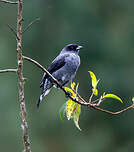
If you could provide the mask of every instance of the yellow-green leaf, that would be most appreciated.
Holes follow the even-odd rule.
[[[74,89],[76,84],[74,83],[76,82],[72,82],[71,84],[71,88]]]
[[[110,94],[106,94],[102,97],[105,98],[111,98],[119,100],[122,104],[123,102],[120,97],[116,96],[118,95]]]
[[[81,112],[81,105],[76,103],[75,108],[73,114],[73,119],[76,127],[81,131],[81,127],[80,129],[78,122],[79,120],[79,116]]]
[[[64,87],[65,90],[69,92],[73,93],[72,89],[68,88],[69,87]]]
[[[66,110],[66,115],[68,120],[70,120],[72,117],[75,105],[75,102],[70,99],[67,101]]]
[[[65,115],[66,109],[66,104],[68,103],[64,103],[61,108],[60,107],[59,114],[62,121]]]
[[[134,96],[132,99],[133,105],[132,103],[132,108],[134,108]]]
[[[92,81],[92,87],[95,88],[96,88],[99,81],[100,80],[97,80],[95,75],[92,71],[88,71],[91,77]]]
[[[81,129],[78,123],[79,119],[80,118],[75,116],[77,115],[74,115],[74,122],[76,127],[81,131]]]
[[[92,91],[95,96],[99,95],[98,94],[98,90],[94,88],[93,87]]]
[[[79,82],[76,86],[76,90],[75,88],[76,92],[76,96],[78,92]]]
[[[68,120],[73,119],[76,127],[80,130],[81,130],[78,123],[79,119],[79,117],[81,110],[81,105],[75,102],[69,98],[66,104],[66,109],[65,107],[66,115]],[[67,87],[65,87],[65,90],[71,93],[71,96],[76,98],[77,99],[78,99],[77,94],[78,90],[78,86],[79,84],[76,85],[73,81],[73,83],[71,83],[71,89]],[[63,112],[65,111],[61,110],[60,115],[63,120]],[[74,90],[76,91],[73,91]]]
[[[65,90],[71,93],[74,98],[75,96],[75,94],[73,90],[67,87],[64,87]]]

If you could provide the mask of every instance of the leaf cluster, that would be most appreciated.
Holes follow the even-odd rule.
[[[72,100],[73,99],[68,98],[68,100],[63,105],[60,109],[59,112],[61,120],[63,120],[65,115],[66,115],[67,119],[68,120],[72,119],[74,122],[76,127],[80,130],[82,129],[80,128],[78,123],[80,114],[81,112],[81,105]],[[105,92],[97,99],[93,101],[92,102],[93,96],[98,96],[98,91],[97,87],[99,82],[99,79],[98,81],[95,75],[92,71],[88,71],[91,78],[92,84],[92,93],[89,97],[89,101],[87,101],[91,104],[89,105],[95,106],[99,106],[104,100],[104,99],[108,98],[112,98],[117,100],[121,102],[122,103],[123,103],[122,99],[116,95],[111,93],[106,94]],[[78,93],[78,88],[79,84],[76,85],[74,81],[72,84],[71,82],[71,88],[66,87],[64,88],[71,96],[72,97],[75,99],[80,100],[84,100],[83,97],[82,99]]]

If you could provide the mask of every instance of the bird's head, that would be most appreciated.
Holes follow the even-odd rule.
[[[81,48],[84,48],[82,46],[75,44],[69,44],[63,48],[62,51],[63,52],[71,52],[78,53]]]

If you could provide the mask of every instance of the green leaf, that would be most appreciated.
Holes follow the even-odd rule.
[[[81,112],[81,105],[80,104],[76,104],[73,114],[73,119],[76,127],[81,131],[81,127],[80,129],[78,122],[79,120],[79,116]]]
[[[88,71],[91,77],[92,81],[92,87],[96,89],[97,85],[99,81],[100,80],[97,80],[95,75],[92,71]]]
[[[63,121],[65,115],[66,107],[67,103],[64,103],[60,109],[59,111],[60,119]]]
[[[76,97],[78,92],[79,82],[76,86],[75,92],[76,90]]]
[[[73,119],[76,127],[80,130],[81,130],[78,123],[79,119],[79,116],[81,112],[81,105],[77,103],[76,103],[70,99],[67,101],[66,108],[66,115],[68,120]]]
[[[70,99],[67,101],[66,110],[66,115],[68,120],[70,120],[72,117],[75,106],[76,103]]]
[[[68,120],[73,119],[76,127],[80,130],[81,130],[78,123],[79,119],[79,116],[81,112],[81,105],[75,102],[69,98],[67,102],[66,103],[65,109],[63,108],[64,110],[62,111],[61,109],[60,116],[63,121],[63,118],[64,114],[66,111],[66,116]],[[71,96],[76,98],[77,99],[78,99],[77,95],[78,89],[79,84],[76,85],[73,81],[73,83],[71,83],[71,88],[73,89],[71,89],[67,87],[65,87],[65,90],[71,93],[72,94]],[[74,90],[76,91],[73,91]]]
[[[98,90],[93,88],[92,91],[95,96],[99,95],[98,94]]]
[[[71,88],[74,89],[76,84],[74,83],[76,82],[72,82],[71,84]]]
[[[102,97],[105,98],[111,98],[119,100],[122,104],[123,102],[120,97],[116,96],[118,95],[110,94],[106,94]]]
[[[67,87],[64,87],[64,89],[72,94],[74,94],[73,90]]]

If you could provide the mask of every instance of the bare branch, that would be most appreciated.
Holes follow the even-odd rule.
[[[89,103],[93,102],[92,101],[93,95],[94,95],[94,91],[93,91],[89,99]]]
[[[134,105],[131,105],[126,108],[122,110],[115,112],[110,111],[102,109],[102,108],[95,106],[92,107],[95,109],[109,114],[116,115],[117,115],[129,110],[130,109],[134,108]]]
[[[17,2],[15,2],[4,0],[0,0],[0,2],[11,4],[18,4],[18,0]]]
[[[24,151],[27,152],[31,152],[29,137],[28,130],[28,126],[26,116],[27,115],[26,110],[25,102],[24,97],[24,84],[23,69],[23,65],[22,48],[22,23],[23,19],[22,16],[23,0],[18,0],[18,6],[17,23],[17,52],[18,68],[18,72],[17,70],[18,78],[18,83],[19,93],[20,109],[21,113],[20,111],[21,120],[21,122],[22,120],[21,125],[23,136]]]
[[[81,96],[77,91],[77,95],[80,100],[84,102],[86,102]],[[75,89],[71,89],[75,92],[76,95],[76,93]]]
[[[0,70],[0,73],[11,72],[17,72],[17,69],[3,69],[5,70]]]
[[[12,28],[8,23],[7,25],[8,27],[15,36],[15,38],[19,39],[16,32],[14,28]]]
[[[34,20],[26,26],[27,27],[23,30],[22,34],[24,34],[31,26],[32,25],[36,22],[40,20],[40,18],[37,18]]]
[[[80,101],[75,98],[74,98],[67,92],[66,91],[60,84],[57,80],[57,79],[54,78],[45,68],[36,61],[28,57],[24,56],[23,55],[23,59],[24,59],[33,63],[37,66],[50,77],[52,78],[54,82],[65,94],[66,95],[72,100],[83,106],[87,106],[100,111],[110,114],[117,115],[126,111],[134,107],[134,105],[132,105],[120,111],[114,112],[106,110],[103,109],[97,106],[97,104],[95,104],[92,102],[86,102],[77,92],[78,98],[79,96]]]
[[[24,59],[29,61],[33,63],[41,69],[42,69],[43,73],[44,72],[53,79],[54,83],[66,94],[69,98],[78,103],[82,105],[89,106],[90,104],[86,102],[81,101],[81,102],[71,96],[64,88],[65,87],[62,87],[60,83],[59,84],[58,80],[53,77],[45,68],[36,61],[28,57],[24,56],[23,57]]]
[[[52,78],[55,83],[59,86],[60,86],[60,83],[57,81],[58,80],[54,78],[43,66],[36,61],[28,57],[24,56],[23,57],[24,59],[29,61],[33,63],[37,66],[44,72]]]

